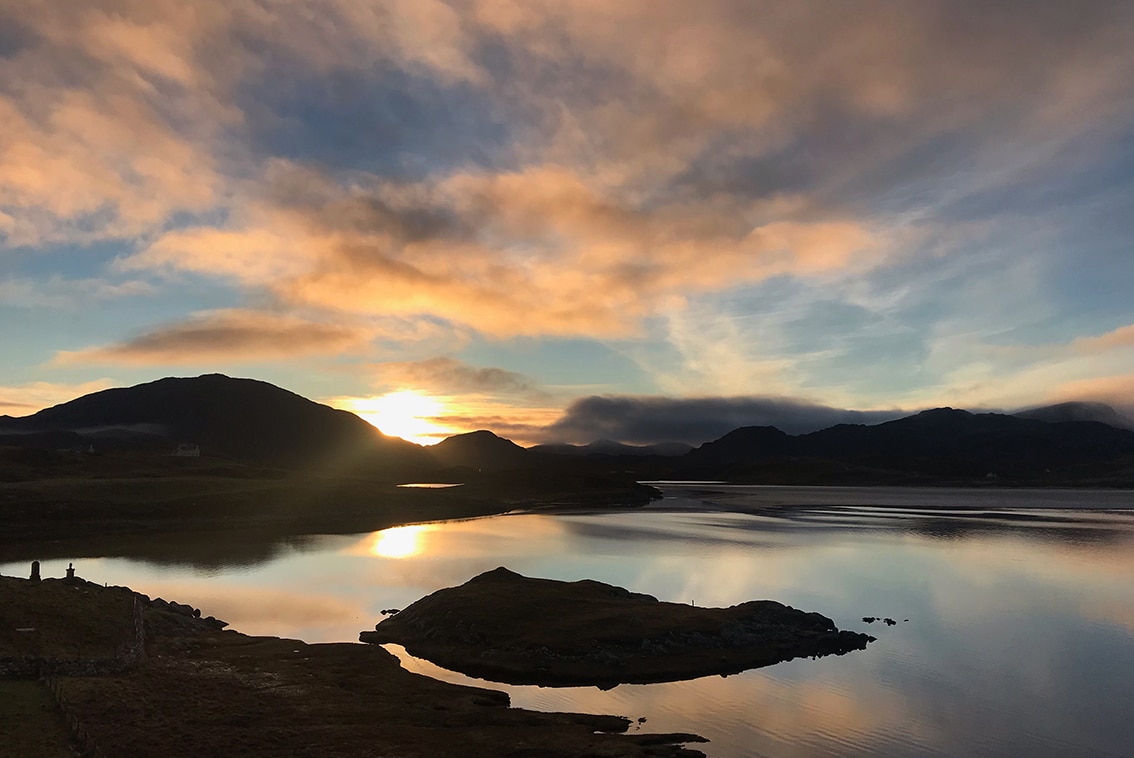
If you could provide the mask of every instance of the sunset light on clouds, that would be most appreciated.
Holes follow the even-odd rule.
[[[97,388],[213,372],[255,377],[358,413],[388,433],[423,442],[482,427],[519,441],[705,441],[708,431],[684,423],[693,408],[727,428],[774,419],[869,419],[934,406],[1010,409],[1069,399],[1101,400],[1134,411],[1134,3],[748,2],[470,0],[227,2],[0,0],[0,414],[22,415]]]

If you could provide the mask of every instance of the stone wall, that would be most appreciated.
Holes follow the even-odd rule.
[[[58,705],[74,741],[74,746],[78,748],[79,753],[86,758],[108,758],[109,754],[100,747],[78,717],[68,701],[58,678],[54,677],[46,677],[44,683]]]
[[[38,678],[56,676],[102,676],[122,673],[145,656],[145,639],[144,604],[135,593],[132,610],[133,622],[133,633],[130,639],[124,641],[114,656],[102,657],[78,657],[72,658],[41,656],[0,656],[0,678]]]

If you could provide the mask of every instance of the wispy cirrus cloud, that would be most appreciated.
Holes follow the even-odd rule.
[[[102,301],[126,297],[154,295],[156,289],[151,283],[134,279],[117,282],[105,279],[73,279],[54,275],[43,281],[26,278],[0,278],[0,304],[6,307],[31,308],[47,307],[56,308],[83,308]]]

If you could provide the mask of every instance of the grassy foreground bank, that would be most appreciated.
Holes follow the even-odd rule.
[[[404,670],[394,656],[377,646],[350,643],[314,644],[271,637],[252,637],[221,628],[189,607],[146,598],[121,587],[104,587],[79,580],[31,580],[0,576],[0,663],[36,659],[45,678],[42,683],[12,674],[0,679],[0,718],[7,727],[1,755],[65,755],[68,744],[89,755],[185,758],[207,755],[256,756],[560,756],[661,757],[702,755],[680,745],[700,739],[692,735],[623,734],[630,722],[618,716],[546,713],[511,708],[504,692],[445,683]],[[122,655],[123,666],[89,664],[107,660]]]

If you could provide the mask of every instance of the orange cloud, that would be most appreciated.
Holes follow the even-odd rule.
[[[0,206],[6,210],[0,228],[9,245],[37,245],[60,240],[86,241],[110,237],[133,237],[164,225],[172,213],[204,211],[217,203],[222,185],[209,142],[223,123],[215,94],[193,55],[194,44],[208,33],[217,14],[202,9],[198,12],[169,3],[154,3],[148,14],[131,14],[127,7],[85,5],[81,10],[57,3],[19,4],[6,12],[21,20],[22,42],[16,55],[0,57],[0,81],[6,85],[0,100],[0,120],[6,125],[0,137]]]
[[[365,327],[311,322],[288,316],[248,311],[220,311],[200,315],[183,322],[162,327],[117,344],[74,351],[62,351],[52,361],[57,364],[116,363],[151,365],[175,365],[222,360],[242,362],[271,360],[302,355],[333,354],[363,349],[374,334]]]
[[[48,407],[71,401],[77,397],[117,386],[110,378],[97,380],[75,384],[40,382],[19,386],[0,387],[0,415],[26,416]]]
[[[781,201],[687,201],[647,208],[603,192],[564,167],[544,166],[507,174],[460,173],[430,184],[398,184],[371,177],[366,184],[343,188],[317,173],[276,161],[271,199],[256,207],[246,228],[229,230],[196,229],[171,232],[120,265],[128,269],[159,266],[224,276],[271,289],[287,303],[365,315],[433,315],[499,337],[523,335],[631,335],[646,316],[681,305],[685,293],[711,291],[782,274],[815,275],[875,261],[884,245],[872,231],[850,220],[816,221],[780,219]]]
[[[1071,344],[1072,349],[1081,352],[1089,353],[1104,352],[1119,349],[1125,349],[1134,347],[1134,324],[1115,329],[1107,333],[1097,336],[1076,338]]]
[[[836,9],[820,3],[647,0],[557,2],[296,0],[286,3],[95,0],[87,2],[0,0],[4,31],[0,68],[0,240],[7,247],[119,239],[122,271],[191,272],[235,284],[293,313],[332,312],[347,323],[392,318],[463,335],[638,337],[665,316],[688,370],[667,388],[732,392],[800,386],[796,357],[735,358],[749,333],[709,340],[698,322],[677,324],[688,300],[781,276],[826,280],[908,254],[908,228],[923,223],[956,247],[956,230],[933,209],[1063,170],[1085,150],[1065,151],[1070,140],[1106,146],[1127,121],[1128,88],[1134,73],[1132,8],[1110,3],[1022,14],[991,5],[861,3]],[[273,353],[269,329],[193,321],[58,359],[175,362],[170,346],[218,358],[223,345],[261,359]],[[414,115],[387,103],[386,121],[355,123],[352,108],[402,78]],[[327,159],[329,130],[312,129],[292,107],[308,101],[319,118],[358,137],[356,154]],[[362,346],[346,333],[298,329],[303,349]],[[967,364],[955,383],[1004,387],[1002,367]],[[1076,347],[1085,351],[1129,345],[1122,330]],[[445,147],[466,134],[475,150]],[[398,141],[421,130],[432,139]]]
[[[1052,395],[1053,401],[1085,400],[1095,400],[1119,406],[1129,413],[1134,413],[1134,373],[1078,379],[1064,383],[1056,389]]]
[[[848,151],[838,169],[817,180],[824,187],[842,186],[929,136],[970,128],[988,129],[988,112],[1011,102],[1025,131],[1052,136],[1104,121],[1122,107],[1132,62],[1120,52],[1130,45],[1129,9],[1106,7],[1022,15],[983,7],[979,19],[968,9],[868,3],[835,10],[820,4],[656,2],[577,3],[411,0],[368,5],[344,0],[304,0],[283,4],[151,1],[143,7],[124,0],[98,0],[77,9],[64,2],[1,1],[16,52],[0,59],[0,80],[7,85],[0,100],[0,230],[11,244],[37,244],[62,237],[127,237],[155,232],[177,212],[199,213],[243,203],[249,190],[243,182],[264,167],[245,130],[259,107],[240,100],[244,84],[263,84],[272,92],[287,91],[288,81],[272,79],[280,64],[317,76],[333,71],[372,71],[390,65],[516,108],[525,114],[504,157],[521,166],[565,165],[604,195],[616,189],[637,207],[665,180],[685,173],[710,146],[728,143],[723,158],[734,161],[780,148],[806,127],[837,117],[890,120],[901,132],[873,151]],[[490,68],[482,52],[490,46],[509,56],[508,78]],[[695,196],[722,192],[720,187],[691,185]]]
[[[468,398],[454,398],[452,410],[432,420],[456,431],[455,433],[487,429],[522,446],[529,446],[548,441],[546,428],[561,417],[563,412],[561,408],[532,406],[512,405]]]
[[[524,446],[546,441],[546,428],[562,415],[562,409],[550,404],[540,406],[538,396],[517,399],[498,398],[489,393],[455,393],[435,394],[429,392],[421,413],[414,412],[412,423],[421,429],[410,434],[421,444],[432,444],[455,434],[487,429]],[[397,391],[364,397],[341,396],[322,399],[329,405],[357,413],[385,430],[382,419],[375,413],[376,407],[384,404],[386,398],[401,394]],[[408,391],[411,395],[429,389],[428,381],[420,384],[412,382],[397,385],[400,391]],[[395,406],[400,413],[409,410],[405,401],[398,399]],[[399,434],[405,432],[389,431],[388,433]],[[396,423],[404,419],[390,419]]]
[[[531,379],[515,372],[493,367],[476,367],[450,357],[438,357],[421,361],[403,362],[391,362],[375,364],[374,369],[377,381],[388,386],[403,387],[445,394],[477,394],[481,395],[548,398],[548,394]]]

